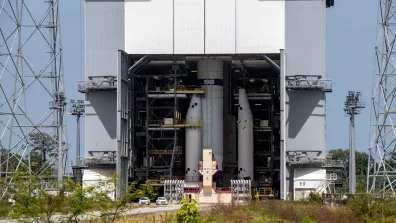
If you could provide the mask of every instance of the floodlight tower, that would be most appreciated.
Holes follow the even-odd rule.
[[[76,149],[76,157],[75,164],[72,168],[75,181],[76,184],[80,184],[81,186],[82,180],[82,169],[84,169],[83,165],[81,165],[80,148],[80,119],[85,113],[85,107],[84,100],[77,100],[71,99],[70,102],[70,114],[74,116],[76,116],[77,126]]]
[[[31,175],[43,175],[47,169],[58,166],[57,177],[60,182],[63,178],[64,172],[67,161],[63,158],[67,152],[67,131],[64,116],[66,106],[61,35],[60,26],[60,0],[35,1],[31,0],[15,0],[11,1],[1,1],[0,6],[0,119],[0,141],[2,145],[2,152],[0,158],[0,169],[4,178],[9,179],[9,175],[23,168],[28,170]],[[58,147],[58,153],[50,156],[45,163],[37,170],[33,171],[31,167],[31,134],[44,134],[52,136]],[[0,192],[0,201],[4,196],[7,190]]]
[[[71,109],[70,110],[70,114],[74,116],[76,116],[77,126],[77,135],[76,140],[77,138],[76,147],[76,165],[79,165],[80,163],[80,121],[81,116],[83,116],[85,112],[85,107],[84,100],[77,100],[71,99],[70,102]]]
[[[349,91],[344,104],[345,105],[344,110],[346,114],[350,117],[349,136],[349,193],[353,193],[352,194],[356,193],[356,174],[355,153],[355,115],[361,114],[361,110],[365,108],[365,104],[362,102],[360,102],[360,97],[361,93],[359,92]]]
[[[375,47],[375,67],[373,75],[373,87],[371,104],[370,143],[367,177],[367,186],[366,191],[372,193],[380,193],[382,194],[389,193],[395,197],[396,177],[396,158],[395,154],[396,150],[396,99],[395,101],[396,83],[395,47],[396,35],[396,19],[394,15],[396,14],[396,2],[393,0],[379,0],[378,8],[377,29],[377,39]]]

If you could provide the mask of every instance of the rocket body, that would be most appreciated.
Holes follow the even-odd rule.
[[[218,166],[218,170],[222,172],[223,158],[223,60],[206,59],[198,61],[198,79],[205,90],[205,96],[202,100],[202,120],[203,124],[202,131],[202,147],[207,148],[212,148],[215,159]]]
[[[200,176],[198,168],[199,161],[201,160],[202,152],[201,127],[188,127],[186,130],[186,152],[185,156],[186,164],[186,173],[185,171],[186,181],[198,181]],[[186,123],[191,124],[198,125],[202,119],[201,114],[202,113],[201,106],[202,108],[201,100],[198,96],[194,94],[191,99],[186,118]]]
[[[253,181],[253,118],[248,99],[246,93],[245,89],[239,89],[239,103],[238,118],[237,122],[238,126],[238,176],[240,179],[244,179],[248,178]]]

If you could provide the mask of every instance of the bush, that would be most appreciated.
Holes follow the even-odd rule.
[[[305,216],[305,217],[301,219],[300,223],[318,223],[316,221],[312,219],[307,216]]]
[[[320,196],[318,193],[309,192],[311,193],[308,196],[308,201],[311,202],[315,203],[322,204],[323,201],[322,200],[321,194]]]
[[[0,219],[3,218],[4,218],[8,217],[8,213],[11,211],[12,207],[8,202],[6,198],[4,198],[4,199],[0,201]]]
[[[393,197],[385,198],[375,198],[371,195],[367,194],[358,194],[351,198],[348,203],[348,207],[354,212],[359,215],[364,215],[370,218],[375,217],[392,217],[396,216],[396,201]]]
[[[280,217],[273,213],[269,212],[266,210],[261,212],[261,216],[262,216],[264,220],[268,220],[272,222],[280,222],[278,223],[284,222],[288,222],[283,220]]]
[[[0,179],[0,188],[8,188],[6,196],[12,197],[16,204],[11,208],[6,199],[0,202],[0,217],[8,217],[23,220],[38,222],[58,222],[64,220],[67,222],[79,222],[79,217],[91,210],[99,210],[102,214],[101,218],[102,222],[113,222],[124,214],[129,208],[127,202],[132,195],[125,188],[118,188],[126,191],[124,197],[118,201],[112,201],[107,195],[114,194],[117,189],[114,185],[116,178],[111,179],[110,181],[101,183],[97,185],[83,188],[74,184],[71,180],[67,179],[60,184],[61,188],[54,193],[49,192],[42,187],[42,183],[53,184],[54,189],[58,187],[57,182],[48,182],[42,177],[31,175],[28,173],[21,172],[13,175],[12,180],[13,184],[9,186],[7,181]]]
[[[199,203],[195,200],[188,198],[186,198],[178,202],[184,205],[178,210],[177,215],[177,222],[180,223],[195,223],[199,221],[200,219],[199,213],[198,211]]]
[[[322,198],[320,194],[314,192],[310,192],[306,198],[302,198],[302,199],[298,201],[304,203],[312,203],[319,204],[323,204],[323,202]]]
[[[370,204],[369,206],[370,201],[369,196],[366,194],[362,194],[360,195],[356,195],[348,201],[348,207],[353,211],[358,214],[368,214],[370,210]]]

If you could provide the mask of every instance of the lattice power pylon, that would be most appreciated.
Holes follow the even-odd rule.
[[[396,11],[396,2],[392,0],[379,0],[379,7],[377,27],[377,39],[375,49],[375,68],[373,82],[372,102],[371,121],[370,125],[371,129],[370,134],[371,139],[367,181],[367,191],[373,193],[390,194],[395,196],[396,178],[396,158],[395,154],[396,138],[396,99],[395,101],[396,79],[395,43],[396,41],[396,19],[395,15]]]
[[[60,28],[60,0],[0,0],[0,144],[0,177],[7,178],[14,172],[22,170],[37,175],[52,175],[59,180],[63,177],[67,159],[66,155],[67,149],[66,123],[64,117],[66,103],[65,96],[61,33]],[[37,142],[33,143],[32,134],[41,137],[46,137],[42,144],[53,141],[50,151],[43,152],[38,149]],[[33,155],[41,155],[44,162],[40,163],[33,162]],[[0,199],[4,196],[4,192],[0,192]],[[49,169],[55,170],[50,174]]]

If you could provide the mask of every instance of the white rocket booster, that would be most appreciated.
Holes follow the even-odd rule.
[[[202,120],[203,124],[202,131],[202,146],[205,148],[212,148],[214,156],[218,166],[218,170],[222,172],[223,158],[223,60],[206,59],[198,61],[198,78],[202,83],[205,90],[205,96],[202,100]]]
[[[237,120],[238,125],[238,176],[240,179],[244,179],[248,176],[253,181],[253,118],[248,99],[246,93],[245,89],[239,89],[239,100],[238,121]]]
[[[185,161],[186,159],[185,165],[186,171],[185,175],[186,177],[186,181],[192,181],[198,179],[200,175],[198,168],[198,164],[201,159],[202,154],[201,137],[201,128],[197,127],[186,128],[186,148]],[[201,98],[194,94],[191,99],[189,108],[187,113],[186,120],[186,124],[194,124],[196,125],[200,123],[201,119],[201,109],[202,107],[201,102]]]

